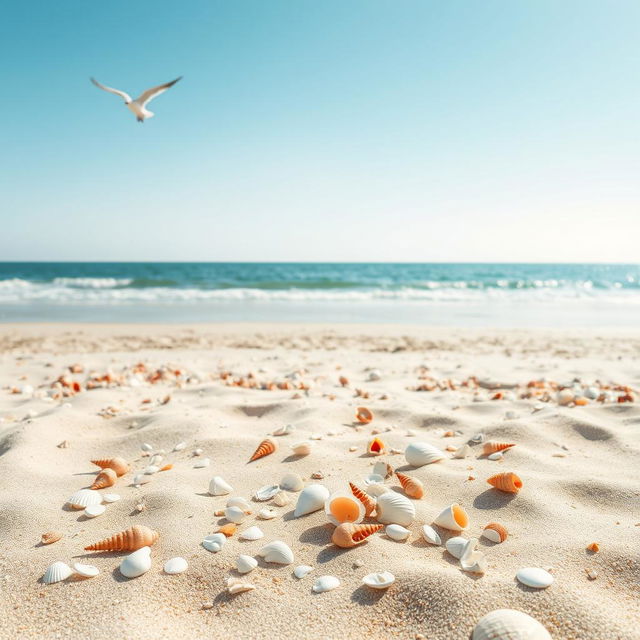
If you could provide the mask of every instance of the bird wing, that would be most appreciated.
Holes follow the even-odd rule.
[[[176,79],[172,81],[152,88],[147,90],[140,95],[136,100],[143,108],[146,104],[159,95],[164,92],[171,87],[183,77],[181,76]]]
[[[102,85],[92,77],[91,80],[94,85],[103,90],[120,96],[127,102],[131,102],[131,97],[126,93],[122,91]]]

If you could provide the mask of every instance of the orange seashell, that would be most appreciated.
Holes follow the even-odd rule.
[[[336,545],[343,548],[348,548],[353,547],[361,543],[368,537],[381,530],[384,525],[360,524],[344,523],[336,527],[332,537],[332,542]]]
[[[368,409],[364,407],[358,407],[356,411],[356,418],[359,422],[363,424],[367,424],[371,422],[373,418],[372,412]]]
[[[113,469],[109,468],[104,468],[97,474],[96,478],[93,483],[89,488],[93,490],[97,490],[105,488],[114,485],[117,479],[117,474]]]
[[[483,449],[483,453],[486,455],[496,452],[505,450],[515,446],[515,443],[508,443],[497,441],[489,441],[484,444]]]
[[[159,469],[160,472],[170,470],[173,468],[173,464],[170,463],[165,465]]]
[[[339,379],[339,383],[340,383],[342,387],[346,387],[349,385],[349,381],[347,377],[341,376]]]
[[[135,525],[127,529],[86,547],[83,549],[89,551],[134,551],[145,546],[151,546],[159,539],[159,533],[143,525]]]
[[[574,404],[577,406],[585,406],[589,404],[587,398],[580,396],[581,397],[576,397],[574,400]]]
[[[483,536],[495,542],[504,542],[508,536],[508,532],[506,528],[502,525],[495,522],[491,522],[485,526]],[[495,539],[497,536],[498,540]]]
[[[220,527],[218,530],[219,533],[223,533],[226,537],[230,537],[234,535],[234,534],[237,530],[237,528],[236,524],[232,523],[228,523]]]
[[[396,475],[407,496],[417,499],[423,498],[424,490],[422,482],[416,478],[400,473],[396,471]]]
[[[587,550],[592,552],[595,553],[599,552],[600,548],[598,543],[594,542],[593,542],[586,547]]]
[[[374,437],[368,444],[367,448],[367,452],[372,455],[381,455],[384,453],[386,446],[384,442],[378,437]]]
[[[517,493],[522,488],[523,484],[520,478],[514,472],[505,472],[494,475],[487,479],[487,482],[499,490],[510,493]]]
[[[112,458],[106,458],[91,460],[91,463],[103,469],[108,468],[113,469],[116,473],[118,477],[123,475],[129,471],[129,465],[123,458],[119,457]]]
[[[264,439],[260,444],[253,454],[249,461],[252,462],[267,455],[274,453],[276,449],[276,443],[269,439]]]
[[[352,494],[364,505],[365,509],[365,515],[370,516],[374,512],[376,507],[376,503],[374,499],[365,492],[360,489],[355,485],[349,481],[349,484]]]
[[[62,533],[54,531],[49,531],[51,532],[46,532],[42,534],[41,539],[41,543],[44,545],[55,543],[63,537]]]

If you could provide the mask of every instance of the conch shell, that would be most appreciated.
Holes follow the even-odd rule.
[[[371,422],[373,418],[373,414],[370,410],[365,407],[357,407],[355,416],[358,421],[363,424],[367,424]]]
[[[111,468],[106,468],[102,469],[97,475],[93,483],[89,488],[93,490],[97,490],[105,488],[114,485],[117,479],[117,475],[115,471]]]
[[[118,477],[123,475],[128,472],[130,468],[128,464],[123,458],[119,457],[112,458],[106,458],[91,460],[91,463],[103,469],[109,468],[115,471]]]
[[[111,536],[91,545],[85,547],[84,549],[88,551],[134,551],[146,546],[151,546],[159,539],[159,533],[143,525],[134,525],[128,529]]]
[[[399,472],[395,473],[407,496],[417,499],[423,498],[424,490],[422,482],[417,479]]]
[[[385,451],[386,446],[384,442],[378,437],[374,437],[368,444],[367,448],[367,452],[371,455],[382,455]]]
[[[515,443],[510,443],[495,441],[487,441],[483,446],[483,453],[486,455],[505,450],[515,446]]]
[[[510,493],[518,493],[521,488],[522,488],[523,484],[520,478],[514,472],[506,472],[494,475],[487,479],[487,482],[497,489]]]
[[[276,449],[276,444],[272,440],[267,438],[268,439],[263,440],[257,448],[248,462],[252,462],[270,454],[274,453]]]
[[[373,498],[353,484],[354,483],[349,482],[349,486],[353,495],[364,505],[365,509],[365,514],[368,518],[375,510],[376,506],[376,502]]]
[[[332,542],[336,545],[343,548],[348,548],[353,547],[361,543],[367,538],[382,529],[383,525],[343,523],[336,528],[332,536]]]

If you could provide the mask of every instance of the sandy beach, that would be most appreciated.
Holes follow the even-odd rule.
[[[0,638],[387,638],[467,640],[479,618],[494,609],[515,608],[539,620],[555,640],[629,640],[640,637],[640,436],[640,410],[635,393],[640,387],[640,331],[461,330],[382,326],[193,325],[189,326],[18,324],[0,328]],[[297,473],[307,485],[319,482],[331,492],[349,490],[349,480],[361,488],[380,459],[424,483],[424,498],[411,501],[416,510],[407,541],[393,541],[381,530],[353,549],[332,545],[333,527],[323,509],[297,518],[293,514],[299,492],[285,492],[290,502],[282,507],[252,499],[258,488],[279,483],[286,473]],[[90,552],[83,547],[134,525],[146,525],[160,534],[151,550],[152,568],[138,578],[126,579],[118,569],[127,552]],[[91,459],[122,456],[132,469],[103,492],[120,495],[99,517],[89,518],[65,504],[73,493],[92,484],[98,470]],[[202,540],[228,522],[219,513],[231,497],[246,497],[252,509],[217,554],[202,547]],[[469,528],[460,534],[435,526],[444,545],[428,545],[420,531],[451,503],[459,503],[469,516]],[[458,535],[476,539],[488,565],[483,575],[463,570],[459,561],[445,550],[445,540]],[[53,585],[42,584],[46,568],[56,561],[92,564],[101,571],[95,578],[70,577]],[[406,463],[405,448],[414,442],[425,442],[445,452],[442,461],[418,467]],[[227,592],[227,579],[240,577],[235,568],[240,553],[258,558],[258,566],[242,578],[256,588],[234,595]],[[534,589],[517,582],[516,572],[525,566],[547,569],[555,580],[547,589]],[[295,561],[286,566],[265,562],[258,550],[276,539],[289,545]],[[524,485],[517,495],[497,491],[486,480],[500,472],[516,472]],[[387,590],[374,590],[361,583],[365,574],[390,571],[396,580]],[[499,545],[480,537],[488,522],[502,523],[510,535]],[[514,443],[498,461],[486,458],[481,440]],[[313,593],[313,582],[321,575],[337,576],[341,586],[328,593]],[[188,569],[177,576],[163,573],[163,563],[177,555],[188,561]],[[265,437],[277,443],[274,454],[246,463]],[[227,495],[209,495],[209,482],[220,475],[234,490]],[[158,466],[173,465],[132,484],[158,453]],[[241,531],[258,525],[265,537],[254,541],[240,540]],[[384,455],[369,455],[366,447],[375,435],[384,442]],[[369,408],[374,419],[366,425],[355,420],[357,406]],[[305,440],[311,443],[311,454],[297,457],[290,447]],[[381,483],[390,491],[405,495],[395,474]],[[51,530],[63,534],[59,541],[43,546],[40,535]],[[314,567],[302,580],[292,574],[298,564]],[[469,442],[469,457],[454,458],[454,452]],[[277,512],[272,520],[257,517],[265,506]],[[287,424],[294,427],[288,435],[272,435]],[[586,550],[595,541],[599,552]]]

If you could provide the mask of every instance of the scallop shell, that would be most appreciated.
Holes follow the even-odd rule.
[[[367,446],[367,452],[368,454],[377,456],[385,453],[386,445],[379,437],[375,437],[371,440],[370,440]]]
[[[166,561],[163,568],[164,572],[171,575],[182,573],[187,570],[188,566],[187,562],[184,558],[180,557],[175,557]]]
[[[239,507],[247,513],[251,511],[251,506],[245,498],[241,497],[233,497],[228,500],[225,507]]]
[[[227,483],[222,477],[218,476],[214,476],[209,484],[209,493],[215,496],[226,495],[230,493],[234,490],[232,486]]]
[[[325,501],[325,512],[328,518],[335,526],[346,522],[357,523],[361,522],[365,516],[366,512],[364,505],[359,499],[350,493],[342,492],[335,492]]]
[[[250,572],[257,567],[258,561],[254,557],[247,555],[238,555],[238,557],[236,560],[236,566],[238,573],[245,574]]]
[[[327,488],[320,484],[310,484],[302,490],[297,501],[294,513],[294,517],[299,517],[322,509],[330,494]]]
[[[252,462],[257,460],[263,457],[271,454],[275,452],[277,447],[274,441],[267,438],[262,441],[254,452],[249,461]]]
[[[98,505],[90,505],[85,508],[84,513],[85,517],[89,518],[93,518],[101,515],[105,513],[106,509],[105,505],[100,504]]]
[[[261,510],[257,514],[260,519],[266,520],[273,519],[278,516],[277,515],[277,514],[273,509],[265,508]]]
[[[393,469],[390,464],[384,461],[380,460],[374,464],[372,469],[373,473],[382,476],[383,480],[389,478],[394,473]]]
[[[295,455],[301,456],[305,456],[310,454],[312,446],[310,442],[300,442],[292,446],[292,449]]]
[[[391,586],[395,581],[395,576],[386,570],[385,572],[373,573],[367,575],[362,578],[362,583],[374,589],[385,589]]]
[[[344,523],[336,527],[332,536],[332,542],[336,545],[343,548],[350,548],[362,543],[370,536],[382,529],[382,525]]]
[[[296,430],[295,429],[294,425],[289,424],[284,426],[280,427],[273,432],[274,437],[275,436],[283,436],[288,435],[294,432]]]
[[[337,577],[333,576],[325,575],[317,578],[314,583],[312,588],[314,592],[321,593],[333,590],[340,586],[340,581]]]
[[[515,443],[509,443],[497,441],[487,441],[483,446],[483,454],[488,455],[496,452],[503,451],[509,449],[515,445]]]
[[[231,522],[237,524],[241,523],[245,518],[247,514],[245,510],[236,506],[227,507],[224,511],[225,518]]]
[[[462,556],[466,548],[468,541],[466,538],[460,537],[452,537],[446,541],[445,546],[446,550],[453,556],[459,560]]]
[[[85,578],[96,577],[100,572],[98,568],[92,565],[85,564],[79,563],[74,563],[73,568],[74,572],[79,575]]]
[[[202,543],[202,546],[209,551],[215,553],[220,551],[226,542],[226,536],[222,533],[215,533],[205,537]]]
[[[256,491],[255,496],[256,500],[261,501],[266,501],[271,499],[280,491],[279,485],[267,485],[262,487]]]
[[[284,490],[295,492],[300,491],[304,487],[304,483],[302,479],[298,474],[294,473],[286,473],[280,481],[280,488]]]
[[[90,487],[91,490],[97,490],[105,488],[114,485],[117,479],[117,474],[113,469],[109,468],[105,468],[98,473],[94,481]]]
[[[410,531],[404,527],[396,524],[386,525],[385,534],[390,538],[396,541],[403,541],[407,539],[410,535]]]
[[[365,407],[357,407],[355,416],[357,421],[363,424],[367,424],[371,422],[373,418],[373,415],[371,411]]]
[[[522,612],[510,609],[499,609],[488,613],[479,620],[473,631],[472,640],[553,640],[548,632],[537,620]]]
[[[445,454],[440,450],[430,444],[423,442],[413,442],[406,447],[405,452],[405,457],[408,463],[415,467],[419,467],[439,461],[445,458]]]
[[[45,584],[53,584],[67,579],[73,572],[71,568],[64,562],[58,561],[49,566],[45,572],[42,581]]]
[[[548,572],[541,568],[530,567],[519,569],[516,574],[518,581],[525,585],[533,588],[542,589],[549,587],[554,582],[554,577]]]
[[[85,509],[87,506],[101,504],[102,500],[102,496],[97,491],[89,489],[81,489],[70,497],[67,501],[67,503],[71,508],[78,509]]]
[[[91,545],[84,547],[84,550],[91,551],[132,551],[153,545],[159,539],[159,534],[155,531],[143,525],[135,525],[125,530]]]
[[[144,546],[125,557],[122,561],[119,567],[120,573],[127,578],[133,578],[141,576],[151,568],[151,551],[148,546]]]
[[[383,524],[399,524],[403,526],[407,526],[411,524],[415,517],[415,508],[409,499],[399,493],[391,492],[386,492],[378,497],[376,508],[376,519]]]
[[[130,467],[124,458],[118,457],[112,458],[103,458],[99,459],[91,460],[91,463],[103,469],[108,468],[113,469],[116,473],[118,477],[123,475],[128,472]]]
[[[417,479],[399,472],[395,472],[397,477],[404,490],[405,494],[410,497],[416,499],[422,498],[424,494],[424,490],[422,482]]]
[[[294,573],[295,577],[299,579],[303,579],[307,575],[315,569],[308,565],[300,565],[294,568]]]
[[[508,535],[508,531],[504,526],[500,524],[495,522],[491,522],[485,526],[485,527],[481,536],[495,543],[500,543],[507,539]]]
[[[252,526],[245,530],[240,533],[239,538],[244,540],[253,541],[263,538],[264,534],[261,529],[257,526]]]
[[[441,538],[435,530],[431,526],[424,524],[421,529],[421,534],[423,538],[427,543],[438,546],[442,544]]]
[[[494,475],[487,479],[487,482],[497,489],[510,493],[518,493],[521,488],[522,488],[523,484],[520,478],[514,472],[506,472]]]
[[[368,518],[375,510],[376,506],[376,501],[370,496],[364,492],[355,485],[349,481],[349,486],[353,495],[362,503],[365,509],[365,514]]]
[[[456,449],[452,457],[455,459],[462,459],[468,457],[471,453],[471,448],[468,444],[464,444]]]
[[[453,531],[463,531],[469,526],[469,519],[467,514],[463,508],[458,504],[454,503],[446,508],[433,520],[434,524],[446,529]]]
[[[227,581],[227,590],[229,594],[234,595],[239,593],[248,591],[253,590],[256,588],[254,584],[249,583],[237,578],[231,577]]]
[[[277,540],[268,544],[261,548],[258,554],[263,557],[266,562],[287,565],[293,563],[294,559],[294,555],[291,549],[282,541]]]
[[[61,539],[63,537],[62,533],[54,531],[49,531],[51,532],[46,532],[42,534],[41,539],[41,544],[46,545],[54,543]]]

